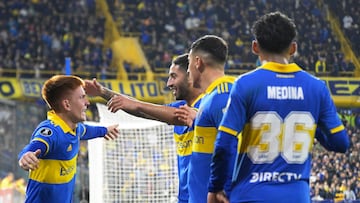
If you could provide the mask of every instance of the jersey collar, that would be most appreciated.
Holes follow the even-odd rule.
[[[48,120],[52,121],[54,124],[55,125],[61,126],[60,127],[64,132],[65,133],[70,133],[74,135],[75,135],[75,132],[66,124],[64,120],[63,120],[56,114],[54,110],[51,110],[47,112],[47,114]]]
[[[283,64],[272,62],[267,62],[260,67],[260,68],[268,70],[275,72],[288,73],[301,71],[302,70],[297,64],[293,63],[287,64]]]
[[[234,82],[236,78],[232,76],[223,76],[219,78],[212,82],[207,88],[205,92],[205,94],[208,94],[212,92],[219,84],[224,83],[232,83]]]

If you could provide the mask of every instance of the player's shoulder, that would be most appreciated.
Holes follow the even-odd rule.
[[[232,86],[236,79],[236,77],[232,76],[223,76],[215,81],[212,85],[213,86],[212,90],[212,94],[218,95],[221,94],[225,94],[229,93],[232,87]]]
[[[56,125],[49,120],[45,120],[40,123],[34,131],[34,135],[36,136],[47,137],[52,137],[58,130]]]

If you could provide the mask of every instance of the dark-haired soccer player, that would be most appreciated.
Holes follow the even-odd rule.
[[[50,108],[47,115],[47,120],[41,122],[33,132],[30,143],[19,153],[19,166],[25,170],[29,170],[29,178],[26,190],[26,203],[71,203],[75,185],[77,158],[80,143],[79,140],[86,140],[98,137],[105,137],[105,139],[115,139],[118,135],[117,124],[107,127],[95,126],[91,126],[81,123],[86,120],[86,115],[85,111],[90,103],[86,97],[84,89],[85,82],[76,76],[57,75],[47,80],[44,84],[42,90],[42,96]]]
[[[195,124],[192,155],[189,167],[189,177],[188,181],[189,195],[189,203],[205,203],[207,198],[207,188],[210,172],[210,164],[217,132],[223,113],[229,93],[235,78],[229,76],[225,76],[224,69],[227,58],[228,50],[227,43],[220,37],[212,35],[205,35],[192,43],[189,55],[189,62],[188,73],[194,87],[201,88],[204,93],[198,112],[195,119]]]
[[[159,105],[140,101],[130,97],[122,95],[101,86],[96,80],[90,81],[85,80],[86,84],[86,90],[90,96],[100,96],[105,99],[109,100],[108,105],[109,110],[115,112],[121,109],[133,115],[145,118],[157,120],[174,125],[174,138],[176,143],[178,170],[179,185],[178,192],[178,203],[187,203],[189,198],[188,191],[188,173],[189,161],[191,157],[192,151],[193,136],[194,132],[193,123],[194,115],[190,116],[189,120],[182,122],[175,113],[175,109],[184,106],[184,108],[193,108],[197,109],[201,100],[201,88],[194,88],[187,75],[188,61],[188,54],[183,54],[174,59],[169,69],[169,75],[167,85],[172,91],[177,101],[164,105]]]
[[[296,27],[292,20],[280,12],[273,12],[265,15],[258,19],[253,26],[253,32],[255,39],[252,44],[253,52],[258,55],[262,65],[255,70],[240,76],[234,84],[229,97],[227,108],[219,128],[219,133],[216,141],[214,155],[212,160],[208,199],[208,203],[223,202],[229,202],[223,192],[228,163],[233,161],[229,159],[230,149],[238,144],[238,152],[233,173],[230,202],[281,202],[304,203],[310,202],[309,180],[311,163],[311,152],[315,136],[328,150],[345,153],[349,146],[349,139],[325,84],[319,79],[302,70],[297,64],[289,63],[289,59],[296,52]]]

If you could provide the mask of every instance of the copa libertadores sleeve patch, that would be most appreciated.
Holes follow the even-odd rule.
[[[53,133],[51,129],[46,127],[40,129],[40,134],[43,136],[47,136],[48,137],[52,135]]]

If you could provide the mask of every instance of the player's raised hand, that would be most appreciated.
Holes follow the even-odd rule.
[[[116,112],[119,110],[131,111],[135,111],[137,102],[136,100],[125,95],[115,95],[107,102],[108,110],[114,113],[115,112]]]
[[[209,192],[207,198],[207,203],[229,203],[229,202],[228,198],[227,198],[225,193],[223,191],[215,193]]]
[[[93,78],[93,80],[84,80],[85,84],[84,90],[85,89],[87,95],[90,96],[100,96],[101,94],[102,85],[101,84],[97,82],[96,78]]]
[[[175,111],[175,115],[177,116],[178,120],[182,121],[182,122],[188,126],[192,126],[193,123],[196,116],[197,111],[193,108],[186,105],[182,105],[184,106],[181,106],[177,109]]]
[[[37,169],[39,165],[39,161],[38,157],[41,153],[41,150],[39,149],[34,152],[28,151],[30,152],[26,152],[20,159],[19,162],[19,166],[23,169],[27,171],[30,170],[35,170]]]
[[[116,139],[119,135],[118,124],[116,124],[114,125],[108,126],[107,129],[108,132],[107,133],[104,137],[106,140],[112,140]]]

